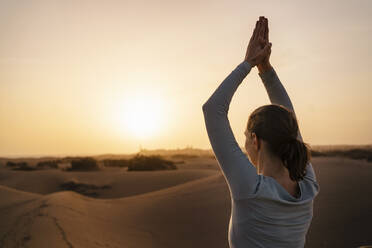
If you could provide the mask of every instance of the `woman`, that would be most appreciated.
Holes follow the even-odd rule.
[[[232,206],[228,237],[230,248],[256,247],[275,248],[304,247],[307,232],[313,216],[313,201],[320,189],[310,159],[310,148],[303,142],[292,104],[274,69],[270,64],[271,44],[268,40],[268,19],[261,16],[257,22],[248,46],[244,61],[239,64],[226,78],[202,107],[208,136],[219,165],[226,180],[230,191]],[[238,86],[254,66],[258,66],[259,74],[267,91],[272,104],[262,106],[253,111],[249,117],[247,127],[245,131],[246,138],[245,147],[248,157],[243,153],[235,139],[227,116],[231,99]]]

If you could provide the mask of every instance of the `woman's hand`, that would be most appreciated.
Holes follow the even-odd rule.
[[[269,52],[264,58],[261,63],[257,65],[257,67],[260,73],[264,73],[266,71],[271,69],[272,67],[269,61],[270,56],[271,52],[271,48],[270,46]],[[264,23],[264,28],[263,37],[260,37],[260,41],[262,49],[265,45],[267,41],[268,43],[269,38],[268,19],[266,18],[264,18],[263,25]],[[271,42],[270,44],[272,44]]]
[[[253,67],[260,64],[264,63],[268,63],[268,59],[270,55],[271,51],[271,44],[268,40],[268,34],[267,19],[265,19],[262,15],[259,20],[256,22],[256,26],[254,30],[253,34],[251,38],[246,52],[245,61],[249,62],[252,66]]]

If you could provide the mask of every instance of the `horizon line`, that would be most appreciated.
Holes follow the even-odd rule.
[[[189,146],[184,147],[186,148],[164,148],[150,149],[142,148],[138,151],[137,152],[125,153],[112,153],[108,152],[104,153],[91,153],[59,154],[34,154],[12,155],[0,155],[0,159],[5,159],[10,158],[8,159],[27,158],[37,158],[58,157],[75,157],[90,156],[94,157],[101,156],[109,156],[107,155],[116,156],[131,155],[145,151],[151,152],[152,151],[162,151],[160,150],[166,151],[189,150],[199,150],[209,152],[209,151],[213,151],[212,148],[205,149]],[[316,145],[311,145],[311,147],[334,146],[372,146],[372,142],[368,144],[338,144]],[[239,147],[243,150],[245,148],[243,147]]]

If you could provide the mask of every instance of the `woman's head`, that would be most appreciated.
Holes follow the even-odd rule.
[[[245,148],[248,154],[250,161],[256,166],[257,164],[258,152],[264,148],[266,153],[279,158],[288,170],[291,179],[295,181],[302,180],[304,175],[306,174],[306,163],[311,159],[310,147],[305,143],[297,139],[298,131],[299,129],[295,114],[283,106],[281,105],[271,104],[259,107],[251,113],[248,120],[247,127],[245,132],[246,138]]]

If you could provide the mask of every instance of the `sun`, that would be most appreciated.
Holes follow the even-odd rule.
[[[120,108],[120,125],[124,128],[126,133],[128,133],[132,136],[137,138],[144,139],[157,135],[161,130],[164,123],[164,114],[165,106],[163,102],[162,98],[153,95],[149,93],[142,93],[127,97],[123,102]]]

